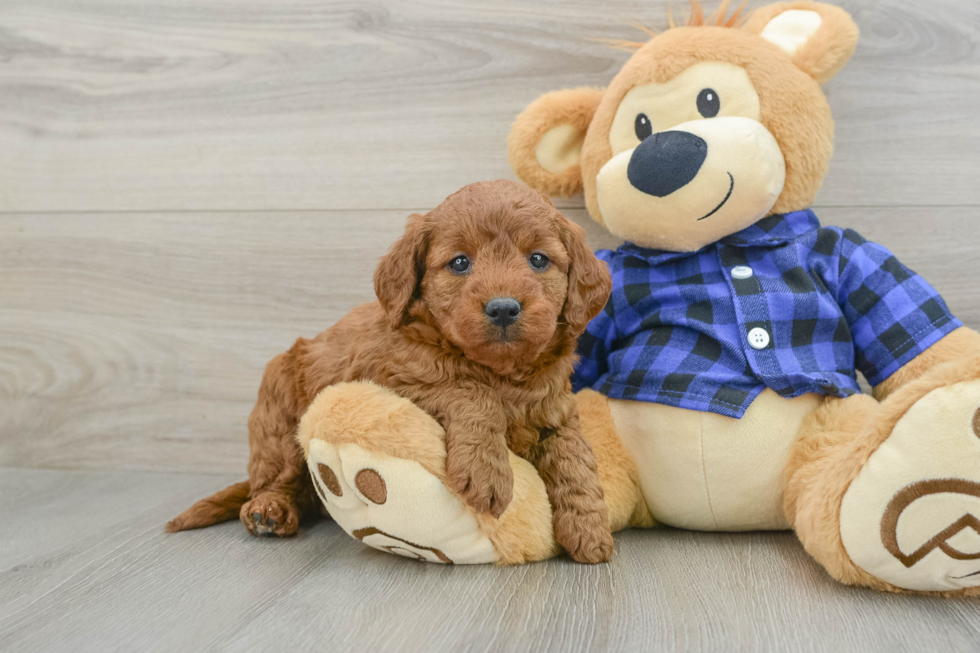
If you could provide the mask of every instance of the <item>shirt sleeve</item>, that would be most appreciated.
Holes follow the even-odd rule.
[[[866,240],[856,232],[848,229],[843,231],[840,242],[837,297],[855,344],[855,364],[871,385],[876,386],[949,333],[963,324],[950,313],[945,302],[935,289],[921,277],[900,263],[887,248]]]
[[[599,378],[608,372],[608,359],[615,336],[615,321],[613,296],[617,291],[614,278],[614,287],[605,307],[589,324],[577,342],[577,352],[578,358],[571,379],[574,391],[593,387]],[[612,252],[608,250],[601,250],[595,253],[599,259],[609,264]]]

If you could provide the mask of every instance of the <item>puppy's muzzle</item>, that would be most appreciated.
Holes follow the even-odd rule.
[[[506,328],[515,322],[523,309],[519,301],[511,297],[499,297],[489,300],[483,309],[491,323],[502,328]]]
[[[632,186],[643,193],[657,197],[666,197],[690,183],[698,174],[707,156],[708,150],[706,141],[692,133],[681,131],[668,131],[649,135],[634,151],[627,167],[627,176]]]

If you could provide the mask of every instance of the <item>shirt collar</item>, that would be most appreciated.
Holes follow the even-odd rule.
[[[640,247],[631,243],[625,243],[618,249],[620,253],[644,259],[652,265],[658,265],[700,253],[719,244],[723,244],[738,247],[771,246],[786,244],[820,227],[819,221],[814,213],[809,209],[782,214],[775,214],[762,219],[745,229],[725,237],[718,242],[693,252],[674,252]]]
[[[798,211],[773,215],[766,217],[745,229],[722,239],[721,242],[727,245],[742,246],[756,246],[779,245],[788,243],[807,233],[819,228],[820,224],[815,214],[809,209]]]

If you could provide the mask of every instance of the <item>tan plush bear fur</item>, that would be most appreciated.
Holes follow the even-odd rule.
[[[644,43],[617,43],[635,52],[605,89],[578,89],[549,92],[530,104],[514,123],[508,143],[512,168],[527,184],[549,194],[564,195],[582,191],[591,217],[615,234],[643,247],[682,252],[697,250],[766,216],[805,209],[812,204],[827,173],[833,151],[834,123],[821,85],[839,72],[855,50],[859,29],[843,9],[817,2],[795,1],[761,7],[743,20],[740,9],[728,17],[728,2],[707,19],[696,1],[687,26],[672,28]],[[742,419],[756,421],[760,441],[775,442],[787,437],[779,484],[786,523],[795,529],[805,547],[839,581],[891,591],[909,590],[972,595],[980,592],[973,579],[980,576],[980,544],[969,524],[980,525],[980,479],[958,480],[957,464],[980,457],[980,434],[980,335],[960,327],[875,387],[874,397],[819,398],[801,416],[788,409],[777,423],[802,418],[802,426],[785,435],[750,409]],[[706,446],[721,447],[734,460],[748,441],[728,450],[713,432],[738,433],[717,419],[698,418],[683,409],[611,399],[609,415],[594,407],[590,418],[604,421],[603,434],[615,430],[633,456],[641,492],[654,519],[663,514],[689,528],[712,528],[719,507],[670,497],[672,481],[662,480],[676,471],[679,483],[701,472],[687,458],[706,466],[707,491],[725,477],[734,495],[749,488],[714,463]],[[719,186],[708,184],[687,195],[642,197],[623,184],[625,165],[616,162],[630,153],[630,121],[641,101],[660,113],[649,116],[656,132],[677,129],[701,136],[711,151],[725,150],[725,139],[748,143],[750,166],[771,164],[770,185],[738,167],[737,156],[724,163],[743,183],[726,210],[712,216],[713,225],[683,216],[698,216],[714,203],[697,204]],[[885,515],[879,542],[859,522],[877,524],[882,515],[860,513],[895,494],[887,510],[901,497],[901,474],[914,474],[917,456],[922,457],[922,479],[907,485],[926,497],[924,487],[961,488],[925,498],[934,510]],[[693,111],[692,90],[712,78],[731,85],[718,117],[727,120],[725,129],[710,130]],[[948,458],[914,438],[931,421],[951,430]],[[935,514],[962,504],[963,517],[929,540],[927,536],[947,523]],[[920,545],[930,561],[916,567],[906,550]],[[892,547],[910,569],[899,566],[882,548]],[[747,526],[756,518],[744,511],[733,518]],[[579,400],[592,406],[600,402],[594,392]],[[620,514],[630,513],[630,504],[609,507]],[[690,498],[699,492],[695,483],[681,493]],[[685,521],[684,510],[705,513]],[[779,413],[785,399],[766,407]],[[881,497],[874,497],[875,482],[882,484]],[[756,453],[773,451],[768,443]]]

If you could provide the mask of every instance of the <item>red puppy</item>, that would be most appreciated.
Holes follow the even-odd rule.
[[[311,340],[301,339],[268,364],[249,424],[250,442],[249,482],[237,484],[197,504],[168,524],[171,531],[200,527],[239,516],[252,534],[293,535],[302,517],[320,508],[296,436],[297,423],[320,389],[339,382],[371,380],[411,400],[438,420],[446,432],[448,484],[475,510],[499,516],[511,501],[513,480],[507,448],[534,464],[544,481],[553,507],[555,538],[578,562],[608,561],[614,548],[593,452],[579,433],[577,406],[569,383],[577,337],[605,304],[612,286],[607,269],[587,247],[582,229],[564,218],[542,194],[514,182],[500,181],[467,185],[430,213],[410,216],[405,234],[382,261],[375,275],[376,302],[358,307],[331,328]]]

